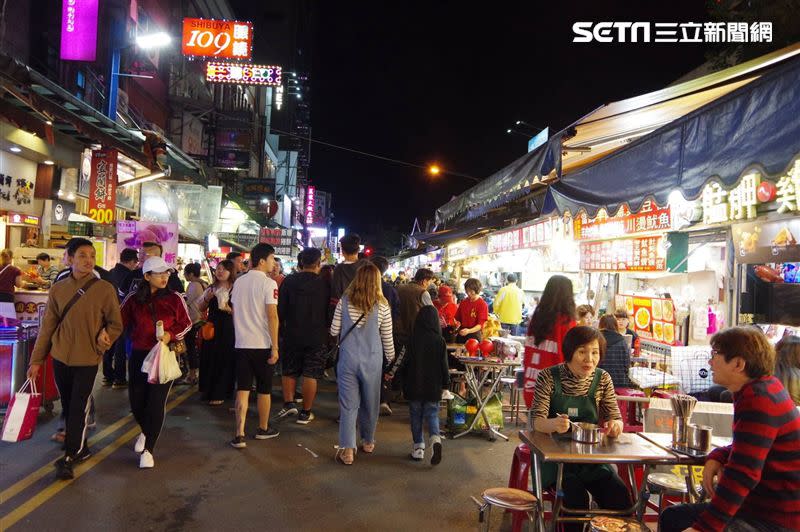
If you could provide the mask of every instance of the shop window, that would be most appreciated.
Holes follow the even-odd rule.
[[[84,72],[82,70],[78,70],[76,74],[76,81],[75,79],[76,86],[75,95],[79,100],[84,100],[85,96],[86,80]]]

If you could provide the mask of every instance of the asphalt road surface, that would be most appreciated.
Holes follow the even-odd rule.
[[[424,463],[410,461],[411,441],[406,405],[396,405],[394,416],[380,418],[374,455],[357,454],[354,466],[342,466],[333,460],[338,431],[335,388],[325,382],[315,412],[318,419],[305,426],[296,424],[293,417],[274,425],[282,432],[276,439],[261,441],[251,439],[257,424],[255,405],[251,400],[247,448],[239,451],[227,445],[232,436],[233,416],[230,403],[213,408],[201,402],[195,388],[174,386],[168,405],[168,414],[155,454],[155,469],[138,470],[138,457],[131,448],[139,431],[128,410],[127,391],[96,388],[97,427],[91,434],[92,459],[76,467],[73,481],[56,481],[52,464],[61,455],[60,446],[48,440],[58,427],[58,417],[41,416],[33,439],[22,443],[0,443],[0,531],[127,530],[147,531],[222,530],[474,530],[477,526],[477,510],[469,496],[479,496],[484,488],[506,485],[513,451],[519,442],[514,428],[505,428],[512,441],[489,441],[480,434],[444,441],[443,462],[431,467],[429,450]],[[509,530],[510,518],[494,511],[493,529]],[[282,406],[279,385],[273,393],[273,414]]]

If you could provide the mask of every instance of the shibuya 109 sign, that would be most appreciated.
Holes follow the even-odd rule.
[[[252,24],[248,22],[187,18],[183,19],[182,43],[182,52],[184,56],[203,57],[211,57],[224,59],[245,60],[250,60],[252,53]]]
[[[282,82],[282,67],[270,65],[259,65],[232,63],[208,62],[206,65],[206,81],[214,83],[229,83],[245,85],[280,86]]]

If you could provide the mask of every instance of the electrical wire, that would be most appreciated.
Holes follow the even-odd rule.
[[[331,143],[307,136],[300,135],[285,131],[269,127],[270,132],[275,132],[302,140],[308,142],[318,144],[372,158],[419,169],[428,170],[428,166],[392,158]],[[439,173],[461,177],[472,180],[480,183],[481,179],[470,175],[440,167]],[[228,121],[240,121],[244,123],[250,124],[250,122],[240,118],[215,111],[214,114],[225,116]]]

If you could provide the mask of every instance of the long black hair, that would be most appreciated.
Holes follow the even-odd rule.
[[[537,345],[550,335],[559,316],[565,316],[572,320],[575,320],[576,312],[572,283],[570,279],[561,275],[554,275],[548,280],[540,300],[530,321],[527,334],[534,337],[534,341]]]
[[[143,278],[137,288],[134,296],[136,301],[140,304],[144,305],[149,303],[156,298],[168,295],[173,292],[167,287],[159,289],[151,296],[150,284],[147,280]]]

